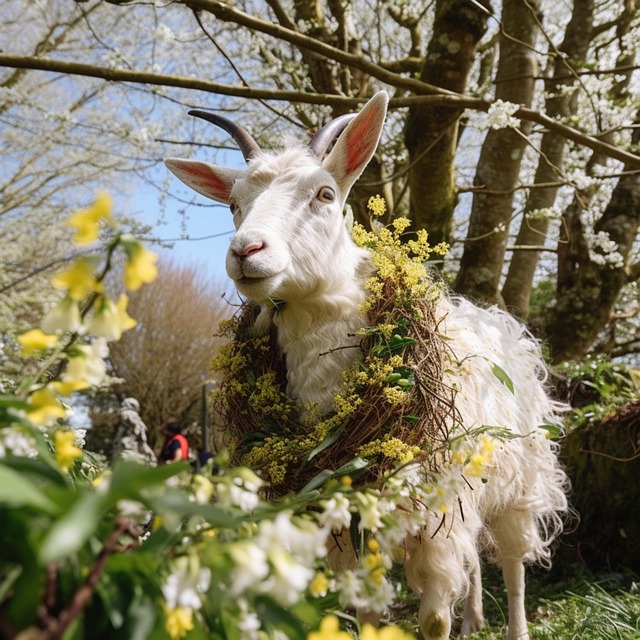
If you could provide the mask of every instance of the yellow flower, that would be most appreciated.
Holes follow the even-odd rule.
[[[126,313],[126,308],[129,298],[123,293],[115,304],[110,298],[102,296],[98,297],[95,302],[93,314],[87,324],[88,331],[97,337],[102,337],[109,341],[118,340],[121,338],[123,332],[133,327],[138,323]]]
[[[73,345],[68,351],[69,358],[67,364],[66,369],[63,375],[63,382],[68,383],[83,383],[87,386],[96,386],[102,384],[106,376],[106,365],[104,360],[108,355],[108,349],[106,342],[103,338],[99,338],[91,344],[79,345]]]
[[[309,590],[311,594],[315,597],[324,597],[327,593],[329,589],[329,581],[324,573],[318,572],[309,584]]]
[[[79,301],[84,299],[90,292],[97,291],[102,291],[102,283],[97,282],[95,278],[96,257],[92,256],[82,256],[67,270],[53,277],[52,282],[53,286],[60,289],[68,289],[69,295],[73,300]]]
[[[194,628],[193,615],[193,610],[189,607],[175,607],[174,609],[165,609],[166,618],[166,622],[165,626],[168,633],[172,640],[177,640],[185,635],[186,633]]]
[[[91,385],[85,380],[66,380],[64,381],[56,381],[51,383],[56,392],[60,395],[65,396],[69,396],[75,392],[87,388]]]
[[[340,631],[338,618],[333,615],[328,615],[323,618],[318,631],[312,632],[307,636],[307,640],[353,640],[351,635],[345,631]]]
[[[386,211],[386,204],[384,198],[377,194],[369,198],[367,206],[375,216],[382,216]]]
[[[134,239],[130,236],[126,237],[122,239],[127,255],[127,263],[125,267],[125,284],[128,289],[132,290],[136,290],[140,288],[142,284],[152,282],[157,276],[157,271],[156,262],[158,258],[156,254],[146,249],[142,243]]]
[[[41,323],[42,328],[47,332],[62,331],[79,331],[82,326],[82,321],[78,302],[67,295],[59,301],[57,305],[47,312]]]
[[[40,329],[33,329],[21,335],[17,338],[22,347],[22,355],[25,357],[29,357],[38,351],[43,351],[56,345],[58,341],[58,336],[46,334]]]
[[[386,626],[376,630],[371,624],[367,623],[363,627],[360,636],[361,640],[415,640],[415,636],[406,632],[400,628],[395,626]]]
[[[99,193],[93,205],[87,209],[79,211],[74,214],[67,219],[66,224],[76,230],[76,234],[72,241],[77,245],[87,245],[97,240],[99,233],[99,224],[102,220],[107,221],[111,220],[112,215],[111,213],[112,205],[110,196],[106,193]]]
[[[75,445],[75,441],[76,437],[74,431],[57,431],[55,434],[55,457],[58,464],[64,472],[68,472],[75,459],[82,456],[82,450]]]
[[[32,393],[29,398],[29,407],[26,411],[29,419],[33,424],[40,426],[47,426],[52,423],[55,419],[64,417],[66,412],[52,387],[48,386],[37,390]]]

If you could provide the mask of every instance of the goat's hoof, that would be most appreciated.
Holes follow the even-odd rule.
[[[484,626],[484,622],[483,618],[473,618],[471,619],[464,619],[461,626],[460,637],[465,638],[481,630]]]
[[[434,640],[446,640],[448,629],[447,621],[441,616],[435,613],[430,613],[425,619],[421,627],[422,633],[427,640],[433,639]]]

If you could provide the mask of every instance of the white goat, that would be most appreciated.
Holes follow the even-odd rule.
[[[199,193],[230,205],[236,228],[226,259],[226,270],[244,296],[260,304],[263,310],[257,322],[275,322],[279,343],[286,357],[289,394],[305,403],[316,403],[329,412],[344,369],[352,364],[356,350],[335,348],[355,344],[354,333],[368,323],[358,309],[366,297],[364,285],[372,270],[368,251],[355,246],[344,224],[343,209],[349,190],[376,151],[386,113],[387,93],[379,92],[355,115],[342,116],[321,129],[305,148],[287,149],[275,155],[263,152],[245,130],[223,118],[204,111],[190,112],[223,128],[235,138],[249,163],[247,169],[228,169],[195,160],[166,159],[169,170]],[[410,584],[421,596],[419,619],[422,635],[431,640],[445,640],[451,633],[451,609],[456,600],[466,595],[461,634],[466,636],[483,626],[479,552],[502,567],[509,602],[508,640],[528,639],[524,605],[524,563],[549,562],[549,545],[562,529],[562,514],[567,511],[565,474],[558,465],[554,447],[540,425],[558,422],[559,405],[550,400],[544,389],[545,368],[538,346],[510,316],[496,310],[483,310],[461,299],[448,297],[438,302],[439,327],[457,361],[465,361],[466,374],[457,379],[456,407],[467,430],[484,425],[500,425],[519,437],[505,439],[495,454],[486,484],[470,477],[464,498],[464,518],[457,517],[450,527],[440,527],[440,515],[436,513],[420,535],[406,542],[406,570]],[[513,381],[514,393],[494,376],[487,361],[499,364]],[[280,312],[272,314],[273,299],[287,302]],[[338,139],[327,157],[323,157],[337,135]]]

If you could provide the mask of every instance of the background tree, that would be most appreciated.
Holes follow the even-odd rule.
[[[157,279],[131,295],[128,307],[130,315],[137,320],[137,326],[122,335],[121,340],[111,346],[109,359],[112,375],[122,380],[121,384],[110,389],[122,399],[127,396],[135,397],[140,403],[140,416],[148,427],[150,445],[156,447],[162,441],[161,426],[170,417],[177,417],[185,421],[198,423],[203,384],[211,378],[210,361],[221,339],[215,336],[219,322],[233,313],[234,307],[221,296],[222,284],[207,279],[205,271],[194,266],[181,266],[169,257],[161,258]]]
[[[418,7],[398,0],[312,0],[245,0],[232,5],[216,0],[179,0],[164,7],[140,3],[54,0],[45,7],[8,0],[3,12],[11,43],[0,55],[4,106],[0,136],[17,139],[6,165],[17,175],[29,158],[41,158],[44,175],[61,185],[68,176],[83,176],[83,186],[115,177],[127,184],[156,184],[166,198],[167,173],[156,168],[161,156],[200,154],[209,161],[230,142],[223,133],[184,116],[187,106],[212,107],[247,126],[266,149],[285,132],[303,138],[331,117],[352,110],[379,87],[392,92],[391,111],[382,147],[354,192],[353,209],[366,222],[366,200],[377,192],[386,196],[390,215],[408,212],[417,226],[433,230],[433,239],[451,238],[453,245],[444,274],[462,292],[482,302],[499,302],[526,319],[535,296],[533,327],[550,343],[557,360],[596,351],[624,356],[639,348],[628,336],[638,313],[638,229],[631,213],[640,161],[632,134],[638,123],[638,20],[636,0],[576,0],[568,5],[550,2],[444,0]],[[64,152],[59,159],[40,140],[52,121],[62,127],[56,139]],[[170,195],[181,208],[199,200],[178,189]],[[501,117],[499,100],[515,103]],[[49,204],[37,209],[43,215],[53,215]],[[27,205],[14,216],[34,215]],[[60,93],[57,100],[46,99],[51,90]],[[584,314],[597,306],[599,314]]]

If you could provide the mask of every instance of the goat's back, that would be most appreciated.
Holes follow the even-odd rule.
[[[452,428],[481,434],[485,427],[497,435],[497,445],[485,478],[470,478],[466,501],[478,510],[486,524],[485,546],[490,554],[494,552],[491,527],[506,511],[518,512],[524,521],[531,548],[525,560],[546,562],[549,556],[549,545],[562,529],[564,515],[568,510],[567,499],[568,479],[558,461],[556,443],[551,440],[545,425],[559,426],[565,406],[551,398],[546,390],[547,370],[539,343],[511,316],[497,309],[482,309],[461,298],[443,299],[439,304],[440,321],[439,330],[444,340],[445,382],[456,387],[455,404],[462,426]]]

